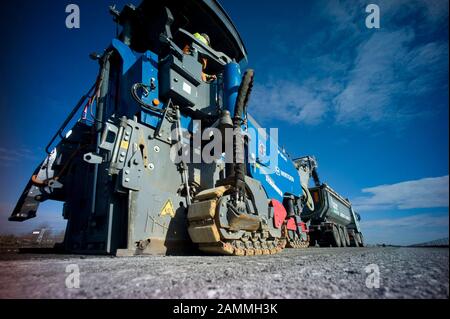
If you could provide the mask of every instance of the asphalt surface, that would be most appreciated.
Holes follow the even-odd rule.
[[[0,254],[0,298],[172,298],[176,299],[219,298],[292,298],[296,299],[311,298],[449,298],[449,248],[311,248],[296,250],[290,249],[276,256],[242,257],[203,256],[175,257],[154,256],[117,258],[113,257],[104,257]],[[76,280],[66,280],[68,275],[75,273],[78,266],[80,288],[67,289],[66,282],[76,286]],[[378,266],[379,272],[378,282],[375,271]],[[66,267],[75,264],[75,268]]]

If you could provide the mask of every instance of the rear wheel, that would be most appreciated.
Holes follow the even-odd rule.
[[[342,229],[344,236],[344,241],[346,246],[349,247],[351,246],[350,237],[346,227],[342,227]]]
[[[358,233],[355,233],[353,239],[354,243],[354,247],[360,247],[360,238]]]
[[[365,243],[364,245],[364,239],[362,234],[360,233],[358,234],[359,240],[359,242],[358,243],[360,247],[364,247]]]
[[[347,245],[345,237],[344,231],[342,227],[339,227],[339,235],[341,243],[341,247],[346,247]]]
[[[349,246],[352,247],[358,247],[358,244],[356,235],[357,235],[353,229],[349,230],[348,229],[347,233],[349,236]]]
[[[333,224],[333,228],[331,234],[331,243],[333,247],[341,247],[340,231],[339,230],[338,226],[334,225]]]

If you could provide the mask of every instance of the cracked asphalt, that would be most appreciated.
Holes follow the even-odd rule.
[[[300,299],[323,298],[329,299],[350,298],[449,298],[449,248],[372,248],[329,248],[287,249],[279,255],[250,257],[196,256],[184,256],[106,257],[51,255],[0,254],[0,298],[68,298],[72,299],[101,298],[124,298],[179,299],[216,298],[245,299],[249,298]],[[73,269],[79,269],[79,288],[67,289],[66,282],[73,285]]]

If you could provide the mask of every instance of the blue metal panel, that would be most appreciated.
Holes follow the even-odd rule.
[[[132,66],[136,63],[137,59],[136,55],[133,52],[127,45],[117,39],[113,39],[112,42],[112,46],[117,50],[120,55],[121,56],[123,65],[122,66],[122,75],[126,74],[131,67]]]
[[[182,129],[184,129],[191,133],[195,132],[194,131],[193,123],[193,119],[191,117],[181,114],[181,118],[180,120]]]
[[[150,91],[149,95],[146,97],[142,97],[142,100],[147,104],[151,105],[153,100],[158,99],[159,101],[159,94],[158,71],[158,55],[148,50],[141,58],[142,64],[142,82],[146,85],[150,85],[152,81],[156,88]],[[154,112],[142,110],[141,113],[141,121],[153,127],[157,127],[160,120],[160,116]],[[161,103],[158,107],[162,108],[165,106]]]
[[[141,95],[141,100],[147,104],[151,105],[154,99],[159,99],[158,66],[158,55],[150,51],[148,51],[143,54],[132,51],[129,47],[119,40],[113,39],[112,45],[120,55],[122,59],[122,76],[120,80],[120,103],[117,112],[118,117],[123,116],[130,118],[140,113],[142,122],[152,127],[157,127],[161,119],[161,115],[151,111],[143,110],[136,101],[132,98],[131,91],[131,87],[138,82],[150,86],[152,81],[156,88],[150,91],[148,96]],[[164,108],[163,102],[157,107]]]
[[[248,166],[248,171],[250,176],[260,181],[265,189],[269,198],[282,201],[285,194],[292,194],[300,197],[303,193],[301,186],[300,178],[297,170],[294,164],[280,148],[268,133],[264,134],[258,134],[258,129],[261,129],[257,122],[249,116],[248,124],[251,141],[249,144],[249,152],[251,160]]]

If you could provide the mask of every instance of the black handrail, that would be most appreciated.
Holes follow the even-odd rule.
[[[75,115],[83,105],[86,99],[89,98],[92,92],[95,88],[97,83],[95,83],[89,91],[84,95],[81,98],[69,115],[64,122],[60,128],[50,141],[45,149],[47,154],[48,154],[52,153],[49,150],[52,145],[58,136],[62,138],[63,138],[62,133],[65,129],[66,127],[71,121]]]

